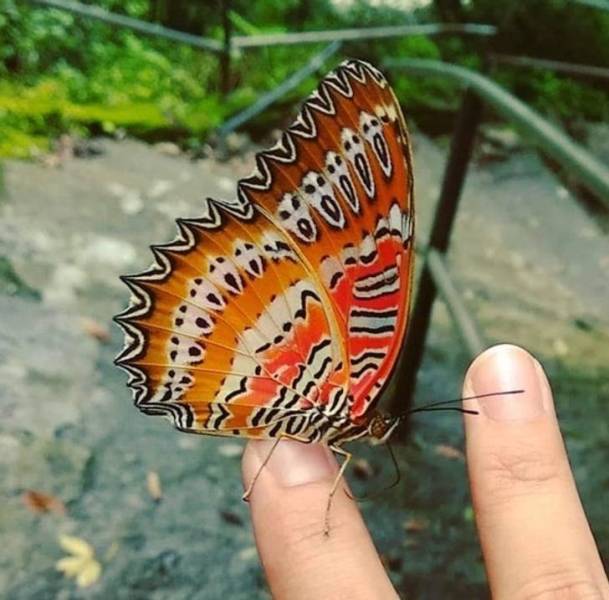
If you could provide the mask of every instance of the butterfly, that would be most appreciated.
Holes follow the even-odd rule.
[[[257,154],[254,174],[238,182],[236,198],[225,200],[206,198],[200,218],[177,219],[178,237],[168,244],[152,246],[155,264],[143,273],[121,277],[132,293],[131,305],[115,319],[125,332],[125,346],[114,362],[127,371],[135,405],[146,414],[167,416],[180,431],[210,435],[323,443],[346,458],[331,492],[327,508],[350,456],[341,446],[348,441],[364,438],[376,443],[387,440],[400,420],[381,413],[375,407],[394,369],[407,327],[414,258],[413,172],[409,137],[399,103],[383,74],[369,63],[350,59],[328,74],[303,104],[298,116],[272,149]]]

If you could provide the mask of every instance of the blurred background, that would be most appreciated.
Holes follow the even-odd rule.
[[[387,73],[401,103],[413,137],[421,271],[431,268],[441,299],[433,304],[429,332],[422,326],[408,343],[422,351],[420,369],[386,399],[395,408],[458,397],[464,370],[476,349],[498,340],[519,343],[537,354],[550,374],[576,478],[605,562],[609,559],[609,528],[605,500],[609,491],[609,238],[609,3],[604,0],[403,0],[291,0],[287,1],[99,0],[95,2],[0,0],[0,477],[4,497],[0,514],[0,592],[10,599],[51,598],[268,598],[249,526],[247,507],[241,502],[240,443],[179,434],[162,420],[146,418],[132,407],[124,376],[111,363],[123,340],[110,318],[126,305],[128,294],[117,276],[145,268],[152,260],[147,244],[168,241],[174,234],[173,218],[199,215],[203,196],[232,197],[237,179],[250,173],[255,152],[273,141],[323,75],[347,56],[368,59]],[[389,574],[404,598],[484,598],[488,596],[467,487],[459,416],[418,413],[396,451],[402,476],[400,484],[361,505]],[[381,492],[393,478],[391,461],[384,448],[352,447],[358,459],[350,477],[359,494]],[[435,212],[455,205],[467,169],[456,220],[443,230],[432,227]]]

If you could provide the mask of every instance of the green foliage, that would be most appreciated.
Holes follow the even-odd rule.
[[[88,130],[112,132],[121,127],[137,134],[188,132],[202,135],[219,124],[231,108],[232,104],[222,105],[216,95],[210,96],[206,91],[214,85],[216,59],[185,47],[159,43],[153,44],[129,31],[114,31],[104,24],[76,22],[73,17],[60,11],[23,8],[5,0],[6,16],[0,22],[0,36],[12,42],[1,46],[0,72],[4,75],[0,88],[0,155],[24,157],[49,149],[49,138],[66,131],[83,133]],[[131,14],[137,14],[147,2],[127,2]],[[193,117],[196,109],[202,110],[201,114]]]
[[[531,88],[536,97],[536,104],[541,111],[562,119],[569,119],[576,115],[582,114],[591,119],[601,121],[609,119],[609,103],[606,92],[589,86],[583,86],[570,79],[559,77],[552,73],[546,71],[541,73],[530,82]]]
[[[480,52],[487,50],[498,53],[554,60],[585,65],[594,65],[606,68],[609,63],[609,13],[578,4],[569,0],[505,0],[501,2],[494,0],[471,0],[467,1],[435,0],[435,18],[493,24],[498,27],[498,35],[489,41],[471,40],[469,47],[470,58],[472,49]],[[504,66],[493,69],[493,76],[503,85],[542,112],[560,120],[568,121],[577,118],[602,121],[609,117],[609,95],[604,81],[584,83],[566,75],[559,75],[547,70]],[[467,52],[455,46],[462,41],[448,38],[439,43],[443,54],[464,63],[468,62]]]
[[[121,128],[143,137],[166,137],[195,146],[227,118],[282,82],[323,47],[319,45],[281,46],[242,51],[233,55],[231,69],[232,92],[224,99],[219,93],[219,60],[212,54],[157,38],[152,38],[59,10],[35,7],[16,0],[0,0],[0,155],[25,157],[50,148],[50,140],[62,133],[108,132]],[[442,18],[495,23],[501,28],[493,49],[506,52],[592,63],[609,64],[609,18],[562,0],[505,1],[475,0],[467,2],[436,0],[436,14],[419,10],[418,21]],[[235,35],[253,35],[258,33],[407,24],[413,17],[401,9],[377,6],[358,0],[345,7],[326,0],[270,0],[255,3],[233,0],[228,18]],[[601,88],[580,84],[544,71],[527,71],[503,68],[495,73],[501,82],[541,110],[563,120],[578,114],[587,119],[605,119],[609,114],[609,100]],[[485,41],[452,37],[432,40],[421,36],[349,43],[344,53],[379,63],[387,56],[444,59],[480,69]],[[221,16],[217,3],[195,3],[190,0],[96,0],[95,4],[117,12],[193,33],[222,38]],[[440,78],[392,77],[398,96],[410,114],[424,127],[446,128],[458,100],[454,85]],[[317,77],[311,77],[264,115],[257,125],[271,128],[284,123],[291,111],[291,103],[310,91]]]

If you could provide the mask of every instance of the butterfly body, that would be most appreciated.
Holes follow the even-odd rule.
[[[383,76],[372,65],[350,60],[326,77],[273,149],[257,154],[255,174],[239,182],[235,200],[206,199],[201,218],[178,220],[179,237],[171,243],[152,247],[156,262],[147,272],[123,278],[133,293],[130,307],[116,319],[126,333],[126,346],[115,361],[128,372],[136,405],[145,413],[168,416],[179,430],[193,433],[265,439],[288,437],[335,446],[364,437],[382,441],[395,424],[374,412],[375,404],[395,365],[406,330],[413,259],[413,230],[412,169],[406,128],[397,101]]]

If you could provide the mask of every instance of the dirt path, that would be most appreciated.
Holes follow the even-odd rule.
[[[0,588],[8,598],[266,598],[245,508],[240,499],[239,444],[179,435],[163,421],[142,417],[131,405],[122,374],[110,364],[122,338],[109,319],[125,305],[127,294],[117,275],[141,269],[151,262],[147,245],[172,238],[174,216],[197,216],[203,195],[231,196],[235,179],[249,172],[251,160],[239,159],[224,165],[169,156],[139,141],[101,142],[105,153],[92,159],[67,159],[58,169],[11,161],[4,167],[8,196],[0,204],[0,257],[5,265],[0,296],[0,412],[0,475],[8,496],[0,513]],[[462,290],[491,340],[507,340],[523,344],[539,354],[555,375],[561,406],[570,419],[567,428],[572,455],[592,517],[606,534],[599,491],[607,485],[606,417],[597,419],[609,390],[609,312],[609,241],[531,151],[521,150],[507,161],[471,171],[456,228],[450,262]],[[458,584],[470,598],[486,596],[466,489],[459,420],[426,416],[417,419],[410,445],[402,450],[403,485],[363,507],[394,580],[419,598],[435,597]],[[439,303],[420,381],[418,401],[457,396],[467,358],[443,308]],[[53,569],[62,552],[56,538],[61,532],[80,536],[93,544],[104,567],[100,582],[84,593]],[[443,165],[443,152],[423,135],[414,136],[420,231],[428,229]],[[20,496],[28,488],[54,494],[66,504],[67,515],[38,515],[25,508]],[[390,475],[384,452],[363,450],[376,475],[357,489],[381,488]],[[151,470],[159,474],[164,498],[155,503],[146,489],[146,476]]]

